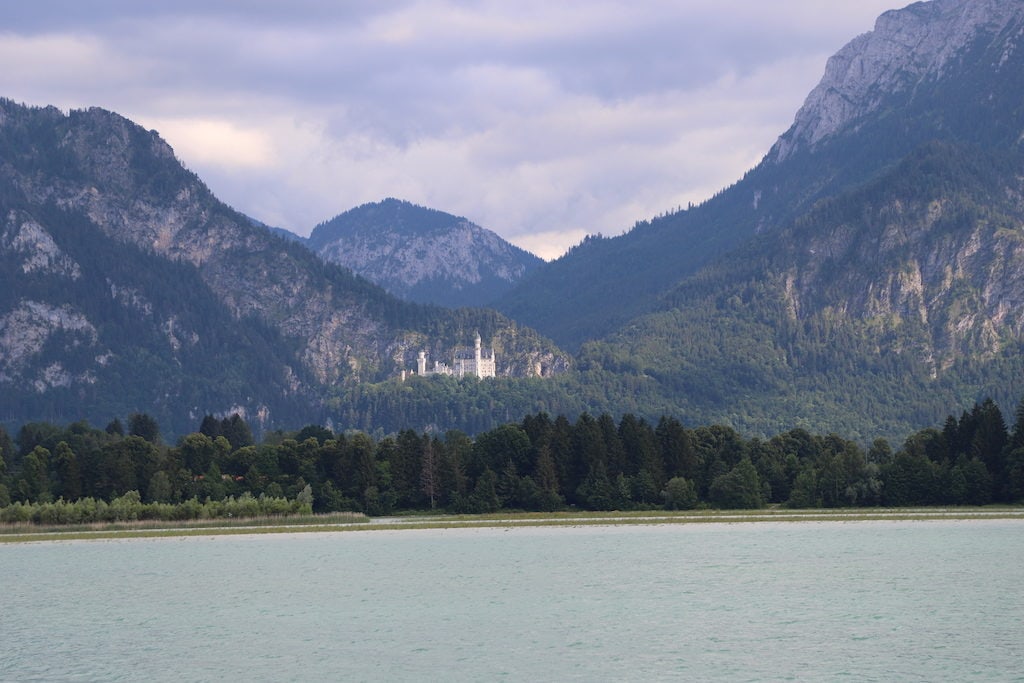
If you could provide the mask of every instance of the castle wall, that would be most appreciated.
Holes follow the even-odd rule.
[[[424,375],[440,374],[445,375],[453,375],[458,377],[473,376],[480,378],[496,378],[496,363],[493,349],[483,349],[480,338],[478,334],[475,339],[475,345],[472,351],[466,349],[454,351],[452,365],[448,366],[440,362],[435,362],[433,370],[427,369],[426,352],[420,351],[417,358],[417,374]]]

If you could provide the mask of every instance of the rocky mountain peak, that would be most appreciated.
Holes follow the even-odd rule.
[[[455,307],[487,304],[509,288],[542,262],[539,258],[507,242],[495,233],[460,217],[390,198],[377,203],[366,204],[344,213],[317,227],[310,236],[308,245],[324,259],[347,267],[398,296],[409,300]]]
[[[998,70],[1014,53],[1024,36],[1024,0],[934,0],[915,3],[903,9],[886,12],[879,17],[873,30],[854,39],[828,61],[823,79],[810,94],[796,116],[793,126],[781,137],[768,155],[767,159],[782,162],[800,148],[812,148],[818,143],[856,124],[859,119],[879,111],[893,95],[912,92],[920,83],[943,78],[956,65],[958,56],[970,47],[983,46],[995,57],[994,69]]]

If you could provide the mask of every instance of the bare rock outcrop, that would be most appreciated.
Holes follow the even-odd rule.
[[[880,16],[873,30],[854,39],[828,61],[824,77],[808,96],[795,118],[794,124],[777,142],[768,155],[768,160],[784,161],[800,148],[810,148],[877,112],[895,95],[911,93],[923,81],[941,78],[962,52],[979,41],[1001,56],[992,67],[998,70],[1009,56],[1017,50],[1024,35],[1024,3],[1019,0],[935,0],[915,3],[904,9],[889,11]]]

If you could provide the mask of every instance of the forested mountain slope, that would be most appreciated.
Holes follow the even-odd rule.
[[[1019,154],[987,152],[942,142],[925,145],[877,180],[820,204],[788,227],[764,234],[680,284],[662,300],[662,311],[644,316],[605,340],[584,346],[580,366],[647,378],[680,411],[703,421],[721,420],[751,431],[770,433],[787,425],[810,425],[862,437],[874,432],[894,436],[939,421],[949,405],[969,404],[978,396],[990,396],[1008,406],[1016,400],[1024,370],[1024,163]]]
[[[0,421],[29,418],[59,421],[89,420],[97,425],[142,409],[173,431],[187,428],[203,410],[231,410],[250,415],[255,422],[272,413],[280,421],[295,421],[316,410],[309,387],[315,384],[295,358],[295,347],[267,325],[250,316],[235,318],[190,264],[171,261],[101,233],[83,217],[51,205],[41,207],[24,204],[7,183],[0,183],[0,200],[5,210],[0,230],[0,344]]]

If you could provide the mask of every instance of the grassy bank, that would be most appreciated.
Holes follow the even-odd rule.
[[[430,515],[372,519],[356,513],[239,519],[200,520],[176,523],[153,521],[124,522],[92,525],[42,526],[27,524],[0,525],[0,543],[232,535],[251,534],[477,528],[619,525],[791,522],[920,521],[998,519],[1024,521],[1024,507],[958,507],[954,508],[830,509],[803,510],[769,509],[746,511],[680,511],[509,513],[485,515]]]
[[[152,538],[182,536],[257,534],[290,532],[335,530],[350,526],[361,526],[369,523],[369,518],[360,513],[344,513],[293,515],[289,516],[273,515],[245,518],[227,518],[178,521],[145,520],[66,525],[43,525],[28,523],[0,524],[0,543],[55,540],[75,540],[133,538]]]

